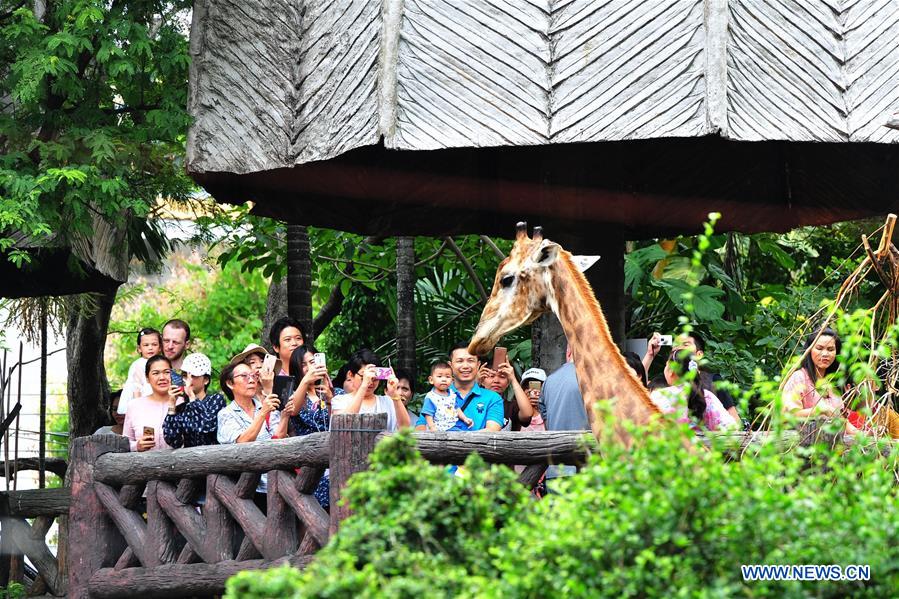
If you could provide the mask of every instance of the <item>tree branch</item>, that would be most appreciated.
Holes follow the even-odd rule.
[[[316,336],[320,335],[327,326],[340,314],[345,297],[339,284],[334,286],[327,300],[313,320],[313,330]],[[351,261],[348,262],[346,271],[342,271],[339,267],[335,267],[339,272],[351,281],[357,280],[350,276],[356,265]],[[363,239],[363,244],[376,244],[383,240],[383,237],[377,236],[370,236]]]
[[[339,258],[318,254],[317,259],[338,264],[357,265],[374,269],[388,274],[396,272],[396,269],[386,268],[382,266],[375,264],[352,259]]]
[[[501,260],[505,259],[506,256],[504,254],[492,240],[489,236],[483,235],[478,236],[487,246],[491,248],[495,255]]]
[[[416,268],[425,264],[439,257],[447,247],[446,241],[444,241],[435,252],[431,255],[415,263]]]
[[[487,301],[489,297],[483,285],[479,279],[473,267],[469,261],[464,255],[461,250],[451,237],[447,237],[445,238],[449,248],[453,251],[462,264],[463,267],[473,281],[483,302]]]
[[[4,21],[12,16],[15,11],[25,6],[28,0],[21,0],[18,4],[12,7],[7,11],[0,14],[0,22]]]
[[[320,336],[322,332],[334,319],[341,312],[343,302],[345,297],[341,290],[340,284],[333,287],[327,300],[322,306],[313,321],[313,330],[316,336]]]

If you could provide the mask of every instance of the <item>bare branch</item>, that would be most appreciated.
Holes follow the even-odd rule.
[[[483,285],[479,279],[473,267],[468,259],[464,255],[461,250],[451,237],[446,237],[445,239],[449,247],[461,262],[463,267],[475,284],[482,301],[486,302],[489,297]]]
[[[505,259],[506,256],[492,240],[489,236],[483,235],[478,236],[487,246],[491,248],[495,255],[501,260]]]
[[[1,22],[11,17],[15,11],[25,6],[28,0],[21,0],[19,3],[13,6],[7,11],[0,14],[0,22]]]
[[[313,330],[317,336],[328,326],[341,311],[343,302],[345,298],[340,285],[335,285],[332,290],[327,300],[322,306],[313,321]]]

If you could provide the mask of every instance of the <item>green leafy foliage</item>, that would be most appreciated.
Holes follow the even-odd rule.
[[[171,318],[181,318],[191,326],[192,342],[191,351],[201,352],[210,357],[215,374],[249,343],[258,342],[265,306],[267,283],[260,272],[254,271],[243,272],[236,264],[227,265],[224,270],[210,269],[207,265],[176,258],[174,264],[174,278],[164,286],[132,285],[121,288],[112,316],[106,354],[108,375],[112,389],[120,387],[126,379],[129,366],[138,356],[136,349],[136,332],[144,327],[152,327],[161,331],[163,323]]]
[[[485,586],[488,580],[474,581],[471,576],[485,576],[485,569],[503,526],[519,518],[528,507],[527,493],[516,481],[514,472],[505,468],[489,468],[475,455],[465,463],[466,477],[452,476],[444,468],[428,465],[415,450],[412,436],[407,431],[384,440],[372,455],[370,470],[355,475],[345,494],[355,513],[342,523],[340,533],[303,575],[283,569],[264,574],[250,573],[239,574],[228,582],[228,597],[262,596],[258,589],[275,590],[274,585],[282,596],[406,596],[465,595],[469,589]]]
[[[79,234],[90,233],[95,217],[123,225],[148,216],[161,198],[186,201],[194,187],[182,169],[188,119],[186,110],[188,67],[187,16],[191,2],[107,2],[96,0],[67,0],[45,4],[46,13],[37,18],[29,2],[7,14],[17,3],[5,3],[0,11],[0,250],[7,259],[21,266],[31,255],[15,244],[23,240],[29,245],[67,242]]]
[[[540,501],[528,501],[508,467],[485,467],[477,457],[469,458],[467,479],[451,476],[443,468],[426,464],[413,449],[406,433],[384,440],[373,453],[371,470],[352,477],[346,493],[354,514],[342,523],[340,532],[304,571],[283,568],[262,574],[248,571],[229,580],[226,597],[608,597],[797,597],[891,596],[899,584],[899,499],[894,476],[898,455],[883,459],[860,447],[837,452],[823,445],[785,453],[771,443],[732,462],[719,451],[687,451],[683,443],[684,429],[653,427],[634,435],[635,445],[630,450],[612,441],[604,442],[578,475],[555,482],[557,492]],[[871,581],[751,582],[742,580],[740,564],[869,564]]]
[[[336,366],[359,348],[370,347],[387,363],[396,356],[396,238],[377,239],[323,228],[307,227],[312,263],[312,288],[313,314],[317,312],[336,288],[345,296],[341,312],[324,331],[317,333],[316,347],[333,358],[328,362]],[[478,286],[444,239],[416,237],[416,285],[415,290],[418,386],[423,389],[429,366],[434,360],[445,359],[449,347],[458,340],[469,338],[478,321],[483,303]],[[277,280],[286,274],[286,227],[284,223],[250,214],[246,206],[214,211],[199,218],[198,240],[214,244],[220,249],[218,260],[220,264],[238,264],[243,271],[257,270]],[[489,293],[500,257],[484,239],[471,235],[453,238],[482,286]],[[512,359],[525,368],[530,367],[530,328],[524,328],[505,339]],[[509,252],[511,241],[495,241],[500,252]]]
[[[26,587],[20,583],[15,582],[11,582],[7,587],[0,587],[0,599],[19,599],[27,596]]]
[[[745,388],[753,381],[757,367],[770,376],[776,375],[795,352],[802,330],[812,325],[809,321],[825,301],[832,299],[840,285],[861,258],[858,249],[862,233],[870,235],[881,223],[861,221],[822,227],[806,227],[784,234],[715,234],[709,229],[704,235],[678,238],[670,252],[655,240],[639,244],[625,256],[625,288],[632,298],[628,337],[649,337],[653,331],[672,332],[678,330],[685,318],[706,340],[710,368]],[[851,307],[868,307],[874,304],[880,292],[876,283],[868,282],[862,286]],[[662,367],[656,363],[654,372]]]

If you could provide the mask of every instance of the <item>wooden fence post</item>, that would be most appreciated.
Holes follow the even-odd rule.
[[[340,414],[332,417],[330,437],[330,535],[335,534],[341,521],[350,514],[349,507],[340,504],[342,491],[351,475],[368,467],[368,457],[374,448],[377,435],[386,429],[387,414]]]
[[[74,439],[72,444],[70,466],[71,488],[71,506],[69,511],[68,550],[68,598],[86,599],[88,595],[88,584],[92,574],[105,567],[112,567],[125,549],[125,542],[115,525],[107,514],[94,489],[94,466],[98,458],[105,453],[130,451],[128,439],[117,435],[96,435]]]

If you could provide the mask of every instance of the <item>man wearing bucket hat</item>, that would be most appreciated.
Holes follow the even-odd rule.
[[[210,358],[200,353],[192,353],[185,358],[182,365],[182,370],[184,377],[184,394],[189,401],[176,406],[174,398],[170,404],[168,413],[163,423],[163,433],[165,441],[174,448],[216,444],[217,414],[227,403],[222,393],[208,393],[212,370]]]

